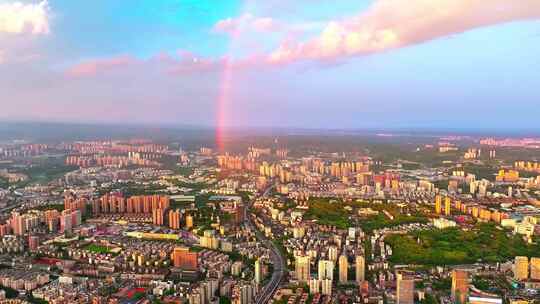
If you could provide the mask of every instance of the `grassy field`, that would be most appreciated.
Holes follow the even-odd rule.
[[[399,264],[442,265],[471,264],[478,261],[495,263],[506,261],[519,255],[528,256],[540,256],[540,244],[528,245],[518,236],[510,236],[504,231],[498,229],[492,224],[478,224],[473,231],[464,231],[458,228],[450,228],[442,230],[433,230],[421,231],[405,235],[390,235],[386,239],[393,249],[393,254],[390,258],[391,262]]]
[[[91,244],[87,246],[86,247],[85,249],[92,252],[100,254],[105,254],[110,253],[110,250],[105,246],[103,246],[95,244]]]
[[[359,226],[365,231],[369,232],[378,229],[397,226],[402,224],[413,223],[424,223],[429,220],[421,214],[416,213],[409,215],[401,213],[398,206],[390,204],[358,203],[360,202],[347,203],[337,200],[332,203],[330,199],[318,198],[316,199],[311,199],[309,203],[309,209],[304,216],[306,220],[317,220],[318,224],[325,225],[335,226],[340,229],[345,229],[352,226]],[[357,220],[352,215],[356,213],[356,209],[361,208],[366,208],[368,207],[380,212],[378,215],[371,216]],[[390,219],[382,213],[385,210],[390,213],[394,218]],[[353,212],[345,209],[347,206],[353,208]]]
[[[409,216],[409,215],[400,212],[400,210],[398,206],[390,204],[376,204],[364,202],[365,203],[355,203],[355,205],[364,208],[370,208],[380,212],[378,215],[370,216],[364,219],[360,220],[359,225],[364,231],[369,232],[377,229],[393,227],[398,226],[403,224],[416,223],[425,223],[429,220],[423,215],[418,213],[414,213]],[[385,210],[390,213],[395,219],[392,220],[382,213]]]
[[[33,166],[21,172],[29,176],[29,181],[26,183],[36,183],[45,184],[56,179],[61,178],[67,173],[75,170],[79,168],[75,166],[68,166],[61,164],[44,164],[40,165]]]
[[[317,220],[318,224],[325,225],[335,226],[340,229],[344,229],[349,228],[351,224],[347,211],[343,208],[344,206],[342,202],[336,202],[332,203],[326,199],[312,199],[309,203],[309,209],[304,216],[307,220]]]

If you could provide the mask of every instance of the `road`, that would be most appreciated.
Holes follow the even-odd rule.
[[[285,259],[275,244],[264,236],[256,227],[252,217],[248,216],[248,210],[252,207],[254,200],[248,204],[248,208],[245,208],[245,217],[247,220],[247,224],[250,229],[254,231],[258,240],[270,249],[270,257],[274,266],[274,270],[270,281],[255,298],[255,303],[258,304],[268,303],[272,299],[285,275]],[[272,187],[268,187],[260,197],[266,197],[271,192]]]

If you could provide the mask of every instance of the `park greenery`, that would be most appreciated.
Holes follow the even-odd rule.
[[[462,167],[456,168],[454,169],[457,170],[462,170],[467,174],[473,174],[475,175],[477,179],[485,179],[493,181],[495,180],[495,176],[498,172],[497,168],[493,167],[489,165],[483,165],[470,163],[466,163],[461,166]]]
[[[227,297],[221,296],[219,299],[219,304],[228,304],[232,303],[230,299]]]
[[[158,194],[162,192],[166,189],[166,186],[161,185],[157,184],[143,184],[132,182],[126,183],[115,183],[107,187],[100,188],[98,192],[100,196],[109,193],[113,191],[121,191],[125,197],[128,197],[142,195],[151,195]]]
[[[377,204],[369,202],[344,202],[340,200],[336,200],[325,198],[317,198],[309,200],[309,209],[304,215],[305,219],[310,220],[316,220],[319,224],[324,225],[334,226],[339,229],[344,229],[354,226],[360,226],[365,232],[370,232],[376,229],[399,226],[399,225],[413,223],[425,223],[429,220],[423,214],[416,212],[411,213],[402,211],[398,205],[386,203]],[[358,218],[354,210],[359,208],[370,208],[379,212],[379,214],[368,216],[364,218]],[[382,212],[386,211],[393,216],[393,220]]]
[[[189,193],[194,194],[199,192],[204,189],[208,188],[210,185],[206,183],[202,182],[192,182],[178,181],[174,181],[173,184],[178,187],[191,189]]]
[[[34,304],[48,304],[49,302],[45,300],[33,297],[31,294],[29,294],[26,299],[27,302]]]
[[[191,167],[183,166],[179,166],[174,169],[174,173],[187,177],[193,174],[194,173],[194,169]]]
[[[424,304],[437,304],[439,303],[435,296],[429,293],[428,292],[425,296],[425,298],[419,303]]]
[[[15,298],[19,295],[19,292],[16,290],[6,286],[0,286],[0,290],[4,290],[5,292],[6,298],[10,299]]]
[[[85,249],[91,252],[99,254],[107,254],[111,252],[110,249],[105,246],[100,245],[96,244],[89,244],[89,245],[85,247]]]
[[[443,278],[433,281],[433,282],[432,286],[434,290],[441,291],[448,291],[451,289],[452,281],[450,277],[446,277],[448,278]]]
[[[143,299],[146,295],[146,293],[141,291],[137,291],[132,297],[131,300],[136,301]]]
[[[519,236],[510,235],[504,230],[497,228],[494,224],[480,223],[474,229],[467,231],[456,228],[449,228],[441,230],[426,230],[413,232],[405,235],[391,235],[386,237],[385,241],[392,247],[393,251],[390,261],[397,264],[438,265],[446,265],[469,264],[477,262],[486,262],[491,263],[508,261],[518,255],[529,256],[540,256],[540,244],[527,245]]]
[[[65,165],[61,163],[51,162],[53,161],[49,161],[33,165],[25,169],[20,172],[28,176],[30,178],[26,181],[19,184],[19,186],[32,183],[45,184],[51,181],[62,178],[66,173],[76,170],[79,167]]]
[[[0,178],[0,188],[5,189],[7,189],[9,187],[9,183],[8,179],[1,177]]]
[[[347,211],[343,207],[343,203],[336,201],[330,201],[326,199],[312,199],[309,203],[309,210],[304,214],[305,219],[310,220],[317,220],[318,224],[325,225],[334,226],[340,229],[345,229],[349,227],[350,223]]]
[[[417,150],[418,145],[409,143],[395,143],[391,144],[387,143],[383,144],[379,143],[377,144],[372,144],[368,145],[368,149],[374,159],[380,160],[384,163],[391,163],[397,161],[407,161],[407,162],[420,164],[420,166],[434,167],[442,165],[446,161],[456,162],[462,154],[458,151],[452,151],[444,153],[440,153],[437,149],[423,149]]]
[[[409,215],[408,213],[404,212],[395,204],[378,204],[367,202],[357,202],[356,205],[362,208],[370,208],[373,210],[379,211],[379,215],[373,215],[359,221],[359,225],[364,231],[369,232],[377,229],[388,228],[411,223],[427,223],[428,221],[426,216],[417,212],[413,212]],[[382,212],[386,211],[394,217],[391,219]]]
[[[475,276],[472,281],[473,285],[478,289],[482,291],[489,292],[491,291],[490,288],[491,287],[490,280],[484,278],[479,276]]]

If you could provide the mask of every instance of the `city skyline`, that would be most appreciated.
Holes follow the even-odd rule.
[[[168,304],[175,303],[198,304],[540,304],[540,90],[540,0],[140,0],[134,1],[0,0],[0,304]]]
[[[477,129],[536,130],[538,93],[533,89],[540,84],[538,54],[540,50],[540,4],[536,1],[437,1],[343,1],[332,3],[322,0],[310,5],[305,0],[287,4],[280,1],[228,1],[217,4],[210,1],[143,1],[129,5],[100,0],[82,4],[58,0],[42,1],[0,1],[0,89],[3,93],[1,121],[33,121],[191,125],[215,127],[267,127],[271,126],[313,128]]]

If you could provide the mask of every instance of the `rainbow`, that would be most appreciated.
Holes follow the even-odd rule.
[[[225,141],[227,129],[227,124],[230,123],[230,114],[229,112],[232,107],[231,100],[231,90],[233,82],[233,77],[234,61],[231,55],[231,51],[240,35],[240,31],[239,28],[243,25],[239,25],[231,35],[229,45],[229,51],[224,60],[223,67],[223,71],[221,77],[221,82],[219,87],[219,91],[217,99],[216,125],[215,138],[215,145],[219,151],[225,151]],[[242,16],[244,12],[249,12],[251,9],[253,4],[253,0],[245,0],[239,15]]]
[[[224,151],[225,147],[224,137],[226,136],[226,124],[229,117],[228,111],[230,107],[230,89],[232,82],[232,63],[230,58],[226,58],[224,64],[223,72],[221,81],[219,89],[219,94],[217,100],[217,108],[216,131],[215,140],[216,146],[219,151]]]

